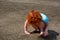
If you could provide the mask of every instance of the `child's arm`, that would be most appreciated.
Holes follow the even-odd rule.
[[[27,35],[31,34],[28,32],[28,24],[29,26],[28,20],[26,20],[24,26],[24,30],[25,34],[29,34]]]

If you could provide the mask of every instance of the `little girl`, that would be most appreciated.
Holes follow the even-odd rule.
[[[24,30],[25,34],[30,35],[30,32],[28,32],[28,27],[31,23],[32,27],[36,30],[33,31],[35,31],[39,30],[40,32],[40,36],[43,35],[43,36],[47,36],[48,34],[48,18],[44,13],[40,13],[40,12],[36,10],[33,10],[31,11],[27,14],[26,19],[24,26]]]

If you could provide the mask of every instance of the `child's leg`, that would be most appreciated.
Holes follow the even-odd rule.
[[[48,24],[49,23],[45,24],[44,31],[44,36],[47,36],[48,34]]]
[[[41,22],[40,27],[40,36],[43,35],[44,31],[43,33],[44,23],[45,22]]]

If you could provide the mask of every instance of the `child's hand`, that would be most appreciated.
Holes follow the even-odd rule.
[[[30,35],[30,33],[26,31],[25,32],[26,35]]]
[[[48,36],[48,32],[44,32],[44,37],[47,36]]]
[[[43,34],[43,32],[41,32],[40,35],[41,37]]]

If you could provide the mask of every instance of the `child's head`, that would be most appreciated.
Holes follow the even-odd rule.
[[[28,19],[33,18],[37,18],[41,20],[42,18],[39,11],[35,10],[32,10],[28,13],[27,18]]]
[[[35,24],[33,25],[39,26],[42,19],[42,18],[39,11],[35,10],[31,10],[27,15],[27,18],[26,18],[29,22],[30,23]]]

